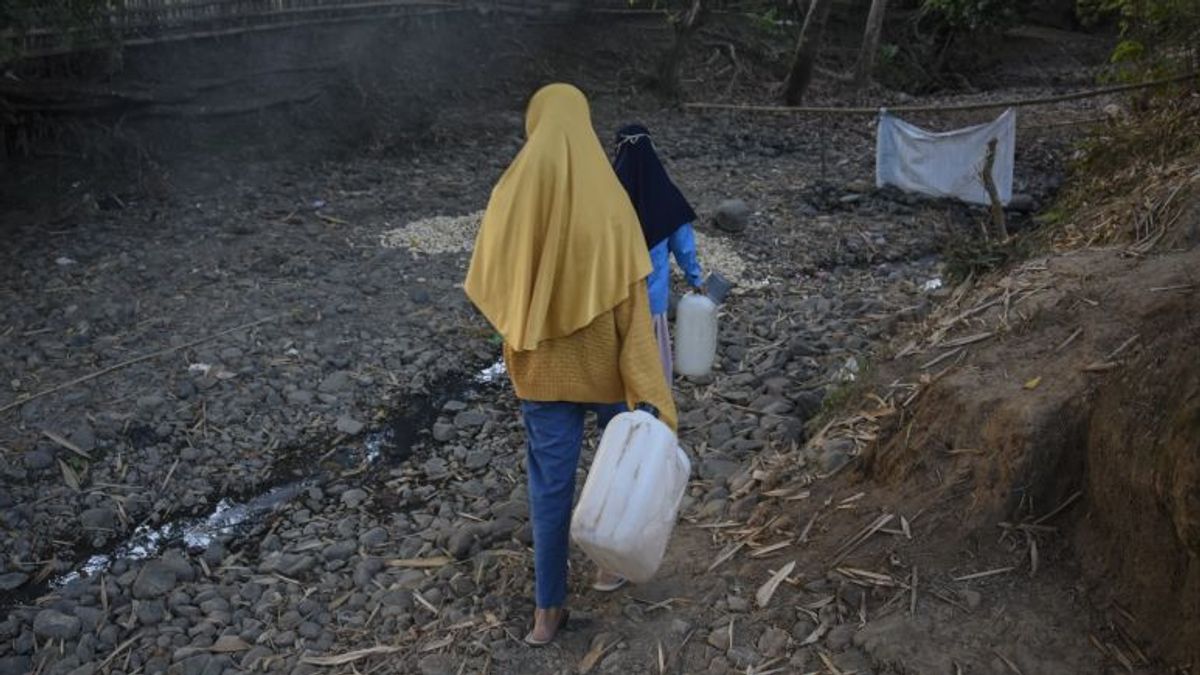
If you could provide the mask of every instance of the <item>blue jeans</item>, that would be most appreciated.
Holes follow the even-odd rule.
[[[592,404],[522,401],[521,409],[528,440],[527,447],[528,491],[534,547],[535,577],[535,598],[538,609],[562,607],[566,601],[567,589],[569,527],[575,488],[575,476],[581,451],[585,413],[590,410],[596,412],[598,428],[602,430],[615,415],[628,410],[625,404]]]

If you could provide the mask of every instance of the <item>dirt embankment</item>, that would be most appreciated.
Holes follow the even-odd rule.
[[[1173,249],[1142,258],[1123,248],[1082,250],[1035,260],[958,296],[933,318],[922,338],[901,348],[896,359],[881,366],[877,382],[893,384],[882,392],[894,409],[886,413],[879,438],[864,454],[864,471],[871,478],[905,492],[922,491],[915,499],[952,522],[960,533],[1002,534],[1012,547],[1029,549],[1023,565],[1034,573],[1048,541],[1071,541],[1097,606],[1112,608],[1124,639],[1097,645],[1135,664],[1161,657],[1171,664],[1200,663],[1200,387],[1200,290],[1195,271],[1200,263],[1200,242],[1184,228]]]

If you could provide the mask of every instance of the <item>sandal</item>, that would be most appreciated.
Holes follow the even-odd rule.
[[[534,638],[533,633],[533,629],[524,637],[523,641],[528,645],[534,647],[539,647],[544,646],[552,642],[557,635],[566,625],[569,618],[569,610],[563,608],[557,625],[549,638],[542,640]]]

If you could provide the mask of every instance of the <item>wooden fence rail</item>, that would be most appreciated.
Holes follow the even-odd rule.
[[[37,58],[65,54],[113,44],[140,44],[296,26],[453,11],[537,12],[569,7],[571,0],[116,0],[114,8],[105,14],[98,25],[70,29],[36,28],[24,31],[0,30],[0,55],[8,54],[12,58]]]

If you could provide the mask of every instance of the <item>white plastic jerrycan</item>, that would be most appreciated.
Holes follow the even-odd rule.
[[[674,363],[676,372],[681,375],[696,377],[704,376],[710,373],[716,357],[717,337],[717,305],[706,295],[689,293],[680,300],[676,308],[675,343]]]
[[[658,571],[677,517],[677,512],[690,475],[690,462],[670,428],[650,414],[641,410],[617,415],[608,423],[572,517],[571,534],[573,541],[597,564],[636,583],[647,581]]]

